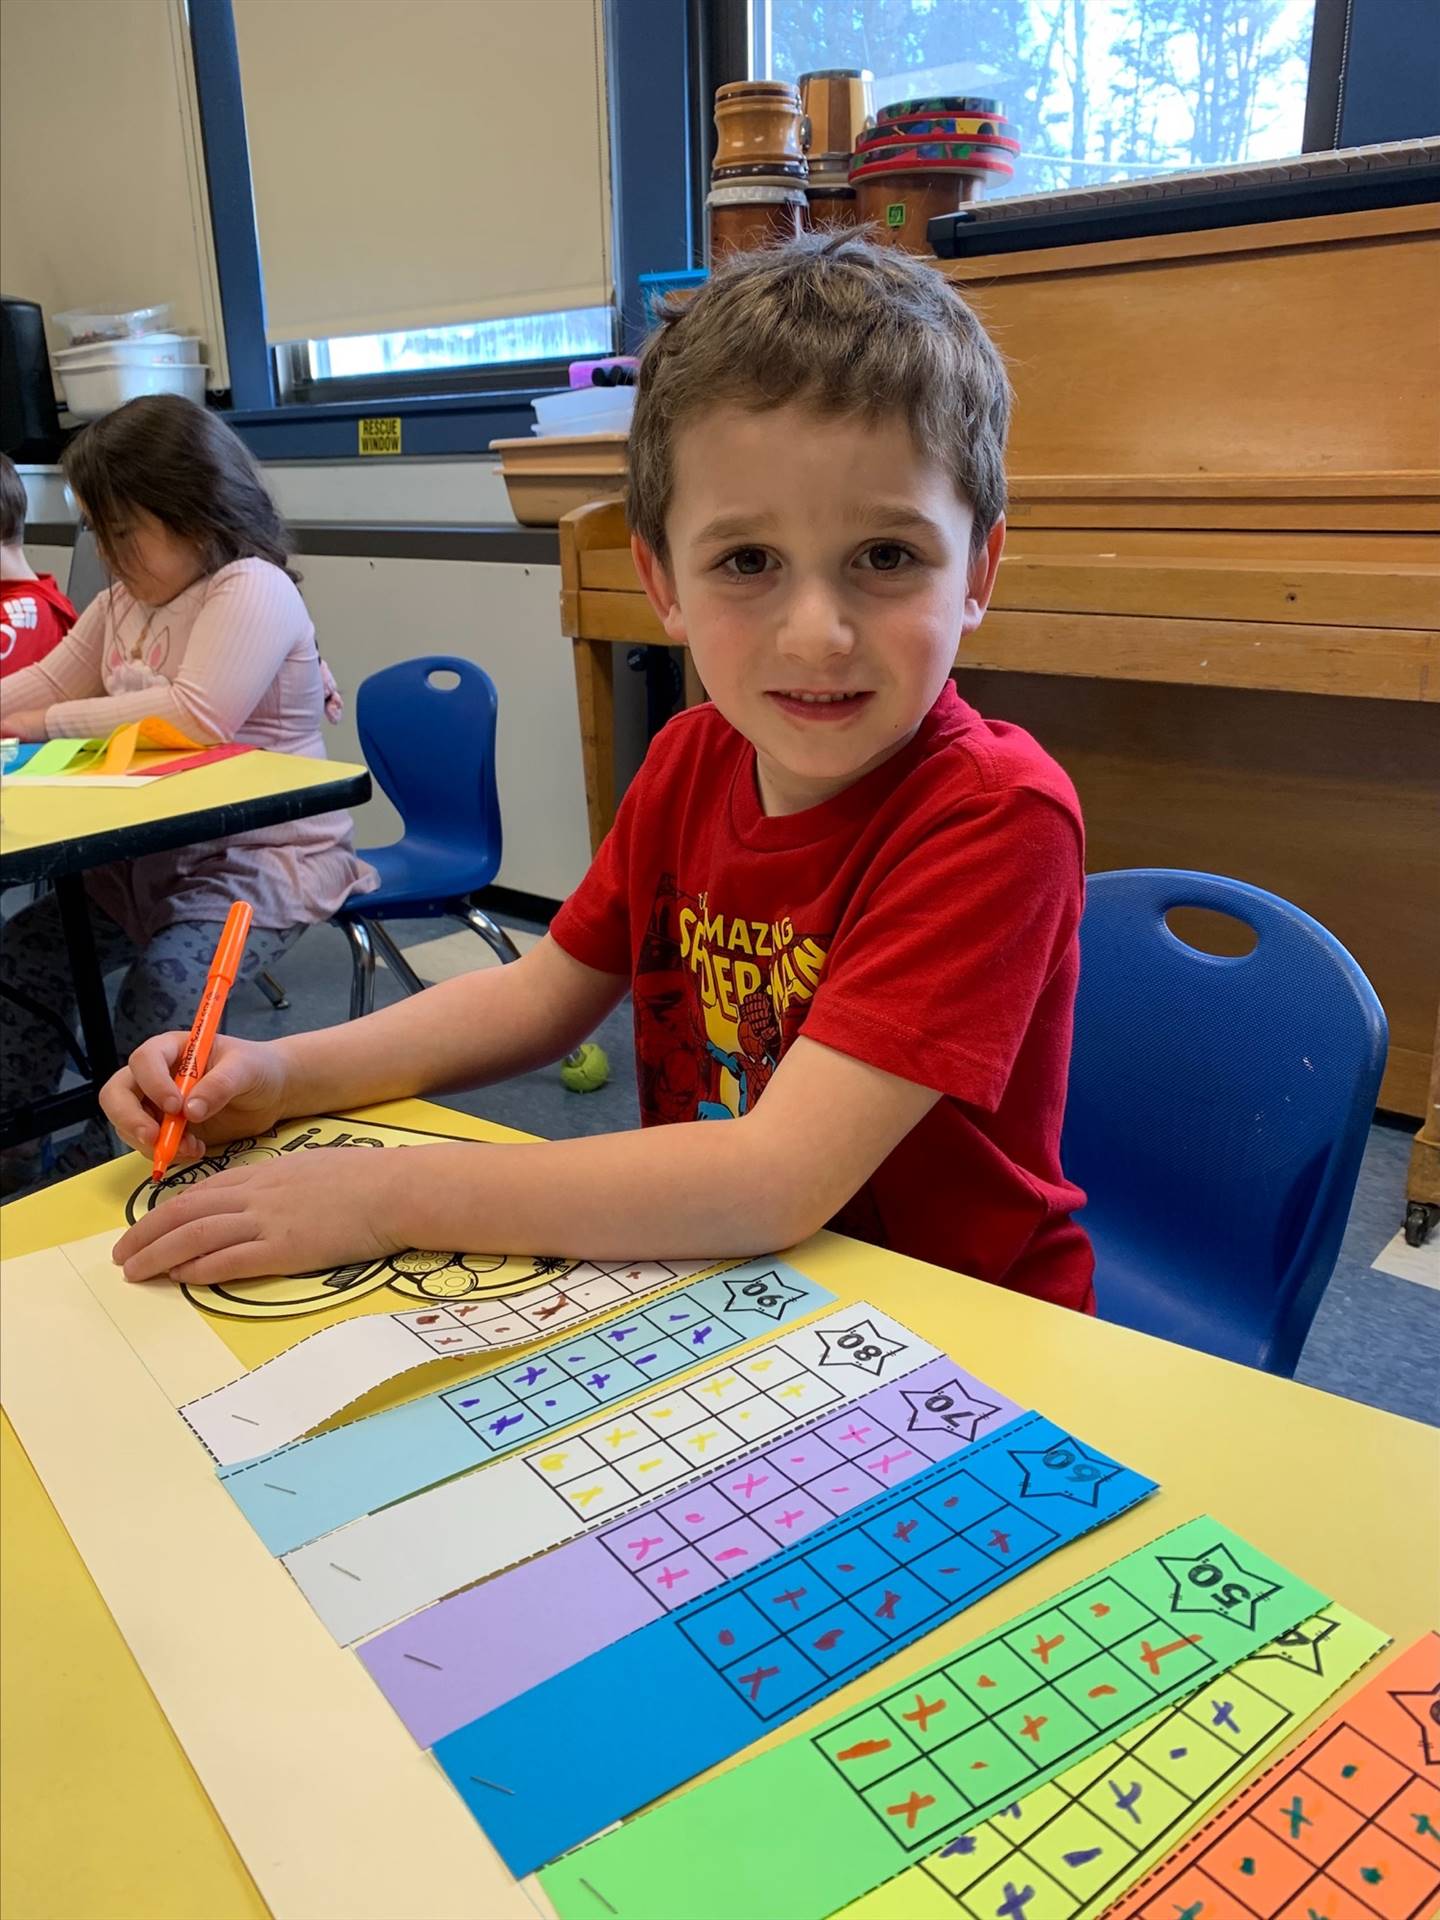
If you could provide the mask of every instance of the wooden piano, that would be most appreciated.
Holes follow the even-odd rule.
[[[1144,182],[1147,196],[1177,194],[1196,208],[1189,228],[971,254],[937,263],[980,313],[1007,357],[1016,390],[1008,544],[992,611],[957,659],[963,691],[985,712],[1027,725],[1072,773],[1086,811],[1091,869],[1160,864],[1220,871],[1271,889],[1309,910],[1352,950],[1373,981],[1390,1018],[1391,1048],[1381,1104],[1405,1114],[1425,1113],[1440,971],[1440,229],[1434,198],[1311,213],[1224,225],[1208,219],[1227,188],[1180,183]],[[562,522],[563,628],[574,639],[593,839],[614,815],[608,682],[612,644],[663,640],[633,578],[619,506],[600,504]],[[1316,179],[1334,186],[1336,155],[1314,156]],[[1396,168],[1420,168],[1413,149],[1428,142],[1397,147]]]

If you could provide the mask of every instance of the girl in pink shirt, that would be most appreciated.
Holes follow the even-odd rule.
[[[201,744],[237,741],[278,752],[323,758],[322,718],[338,719],[340,701],[288,563],[284,526],[245,447],[217,415],[174,395],[139,398],[87,428],[67,449],[61,464],[113,578],[53,653],[3,682],[3,731],[30,740],[103,736],[125,722],[158,715]],[[241,897],[255,909],[242,979],[270,966],[308,925],[325,920],[354,890],[371,891],[377,877],[353,852],[349,815],[338,811],[95,869],[86,876],[97,947],[105,972],[124,970],[116,1003],[116,1040],[122,1057],[146,1035],[190,1020],[227,907]],[[58,912],[49,895],[7,921],[0,947],[0,983],[69,1017],[71,988]],[[9,994],[0,993],[0,1033],[8,1101],[25,1102],[55,1088],[65,1063],[60,1035]],[[62,1159],[66,1173],[111,1157],[108,1133],[97,1121]],[[35,1149],[7,1154],[5,1185],[12,1190],[38,1171]]]

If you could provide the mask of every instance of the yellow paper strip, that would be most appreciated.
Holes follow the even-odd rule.
[[[279,1564],[262,1551],[185,1427],[62,1252],[52,1249],[0,1265],[5,1334],[0,1395],[38,1474],[276,1920],[343,1914],[349,1919],[528,1920],[549,1910],[539,1892],[515,1884],[428,1756],[415,1746],[357,1662],[333,1644]]]

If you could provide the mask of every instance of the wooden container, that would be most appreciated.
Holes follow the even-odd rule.
[[[804,230],[807,208],[805,190],[787,182],[771,185],[760,183],[714,187],[707,197],[710,263],[714,264],[732,253],[780,243],[793,239]]]
[[[881,240],[914,253],[930,255],[927,229],[930,219],[955,211],[981,194],[983,176],[978,168],[958,167],[897,171],[887,166],[873,170],[861,169],[852,174],[858,223],[878,226]]]
[[[847,185],[817,185],[813,181],[806,188],[809,227],[816,231],[854,228],[858,223],[855,190]]]
[[[801,74],[798,84],[802,113],[802,143],[813,165],[828,158],[846,158],[853,150],[857,138],[874,122],[873,75],[866,69],[830,69]]]
[[[601,497],[624,494],[628,433],[611,432],[586,435],[498,439],[490,442],[490,450],[501,455],[501,473],[516,520],[527,526],[555,526],[566,513]]]
[[[805,155],[801,140],[801,114],[799,93],[789,82],[737,82],[717,89],[714,114],[718,142],[713,164],[718,168],[762,162],[804,163]]]

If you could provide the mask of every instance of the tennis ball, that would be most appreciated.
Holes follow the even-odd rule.
[[[566,1058],[560,1068],[560,1079],[567,1090],[579,1093],[597,1090],[607,1083],[610,1072],[608,1057],[598,1043],[586,1042]]]

